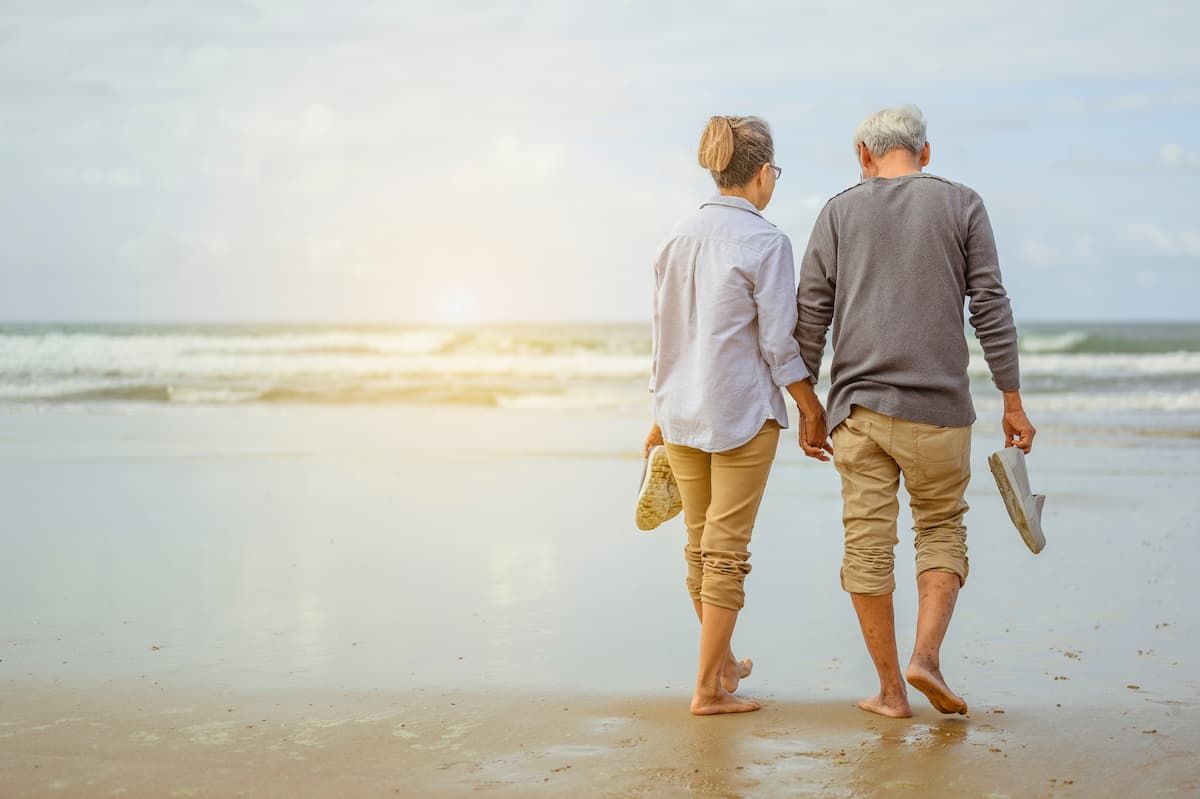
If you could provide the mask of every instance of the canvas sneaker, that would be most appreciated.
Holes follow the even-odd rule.
[[[988,463],[1010,517],[1028,548],[1037,555],[1044,548],[1045,540],[1041,525],[1041,519],[1045,496],[1031,493],[1024,451],[1016,447],[1008,447],[989,456]]]
[[[637,527],[641,530],[653,530],[682,511],[682,501],[670,467],[667,452],[664,446],[659,445],[651,448],[650,452],[644,463],[641,483],[636,505],[635,520]]]

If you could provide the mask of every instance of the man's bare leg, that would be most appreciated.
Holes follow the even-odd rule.
[[[754,663],[749,659],[737,660],[734,655],[730,646],[728,653],[728,658],[722,676],[722,684],[727,692],[732,693],[737,690],[740,680],[751,675]],[[703,606],[700,600],[693,597],[692,601],[699,621],[703,624]]]
[[[881,596],[874,596],[851,593],[852,602],[858,617],[865,643],[872,658],[880,680],[880,691],[877,695],[859,702],[858,707],[867,711],[894,718],[906,718],[912,715],[908,701],[906,688],[899,669],[894,624],[893,599],[891,593]]]
[[[704,604],[701,610],[701,636],[699,672],[691,708],[692,714],[701,715],[747,712],[760,709],[761,705],[756,701],[737,697],[723,687],[723,675],[730,657],[730,642],[739,611]]]
[[[916,637],[913,653],[906,672],[906,681],[925,695],[936,709],[945,714],[967,714],[968,704],[948,687],[940,671],[940,649],[952,615],[961,583],[958,575],[946,571],[927,570],[918,575],[919,604]]]

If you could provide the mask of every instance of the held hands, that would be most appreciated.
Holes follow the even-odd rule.
[[[656,423],[652,427],[643,444],[643,458],[647,458],[652,447],[665,444],[660,426]]]
[[[833,453],[832,444],[828,438],[824,409],[818,406],[819,413],[806,413],[801,411],[799,423],[800,430],[799,437],[799,443],[806,456],[826,463],[830,460],[829,455]]]
[[[800,430],[799,443],[806,456],[826,463],[829,459],[829,454],[833,453],[832,445],[828,438],[825,411],[816,395],[811,381],[806,380],[786,386],[786,389],[796,403],[800,416]]]

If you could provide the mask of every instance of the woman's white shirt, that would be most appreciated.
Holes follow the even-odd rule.
[[[725,452],[749,441],[769,418],[787,428],[787,408],[780,388],[810,378],[794,336],[797,317],[794,258],[789,238],[764,218],[750,202],[741,198],[718,195],[705,202],[695,214],[679,223],[659,250],[655,263],[653,350],[650,390],[654,393],[654,414],[667,442],[711,452]]]

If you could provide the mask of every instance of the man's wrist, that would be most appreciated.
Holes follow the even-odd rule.
[[[1021,396],[1019,390],[1014,391],[1007,391],[1003,392],[1003,403],[1004,413],[1023,412],[1023,406]]]

